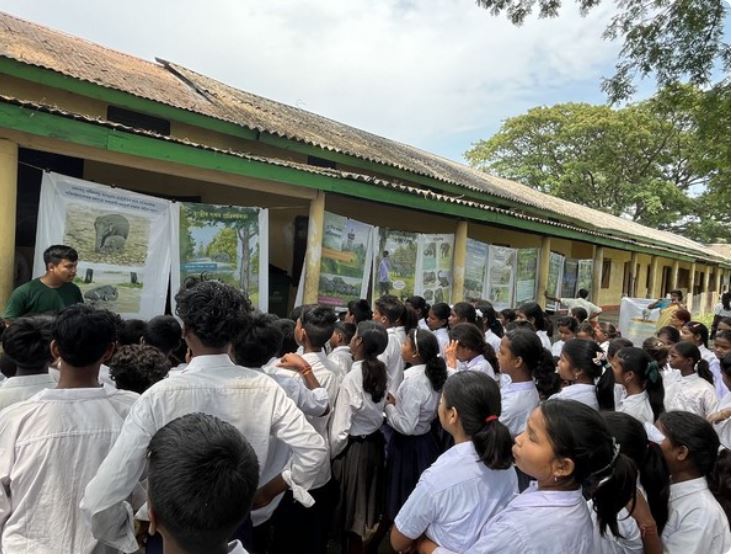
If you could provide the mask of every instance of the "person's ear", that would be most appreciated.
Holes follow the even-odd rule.
[[[60,352],[59,351],[58,344],[55,339],[50,341],[50,350],[52,357],[52,361],[56,361],[61,358]]]
[[[148,534],[152,536],[156,534],[158,523],[156,514],[152,504],[148,497],[147,501],[149,525],[148,530]]]
[[[555,459],[552,465],[552,476],[559,479],[568,478],[572,475],[575,469],[575,465],[573,461],[569,458],[556,458]]]
[[[689,451],[687,447],[683,445],[673,447],[673,456],[676,461],[682,462],[688,459],[689,455]]]
[[[102,356],[101,362],[104,363],[108,362],[114,354],[117,347],[117,343],[115,342],[111,342],[107,347],[103,355]]]
[[[460,420],[459,413],[456,407],[446,408],[446,416],[448,424],[452,426],[456,426],[460,424]]]

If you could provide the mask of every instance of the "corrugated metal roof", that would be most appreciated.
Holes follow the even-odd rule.
[[[464,165],[399,142],[393,141],[303,110],[239,90],[186,68],[166,61],[150,62],[115,51],[85,40],[4,14],[0,14],[0,55],[23,63],[48,69],[70,77],[128,93],[146,99],[299,142],[407,171],[466,189],[466,196],[470,191],[483,192],[524,205],[529,213],[551,212],[560,216],[567,216],[567,225],[621,237],[674,245],[700,256],[717,258],[718,254],[703,245],[677,235],[643,226],[628,220],[541,193],[518,183],[492,176]]]

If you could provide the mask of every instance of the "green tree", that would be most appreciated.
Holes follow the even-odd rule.
[[[602,34],[605,39],[622,39],[623,43],[613,76],[603,80],[602,86],[612,104],[628,98],[636,91],[633,83],[636,77],[644,78],[654,73],[659,89],[681,81],[697,85],[710,85],[713,71],[718,68],[729,74],[730,64],[730,46],[724,42],[724,26],[726,15],[726,3],[719,0],[615,0],[618,11]],[[495,15],[505,13],[514,24],[519,25],[538,7],[539,17],[557,17],[562,0],[477,0],[477,4]],[[601,0],[576,0],[583,15],[599,4]]]
[[[652,99],[619,109],[576,103],[534,108],[522,115],[507,119],[497,134],[487,140],[478,142],[464,155],[471,165],[500,176],[517,181],[543,192],[633,220],[645,225],[674,231],[702,241],[712,241],[729,231],[729,187],[730,173],[729,150],[729,93],[715,92],[703,91],[690,85],[675,85],[666,88]]]
[[[235,262],[237,258],[238,238],[236,230],[232,228],[221,228],[209,244],[206,251],[208,257],[215,257],[223,254],[227,256],[229,262]]]

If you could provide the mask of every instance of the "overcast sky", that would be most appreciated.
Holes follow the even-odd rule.
[[[164,58],[245,90],[319,114],[460,161],[472,142],[495,133],[504,119],[522,113],[531,107],[570,101],[605,103],[599,82],[612,74],[620,44],[602,40],[601,35],[614,10],[614,2],[603,2],[583,19],[574,1],[566,2],[560,18],[543,20],[532,17],[521,27],[512,26],[504,16],[494,17],[470,0],[205,0],[116,0],[0,0],[0,10],[145,59]],[[655,89],[652,81],[641,86],[641,97]]]

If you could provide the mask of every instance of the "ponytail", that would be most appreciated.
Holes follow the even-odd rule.
[[[547,399],[552,395],[559,392],[561,388],[561,380],[559,376],[556,372],[556,366],[551,351],[541,346],[541,357],[538,363],[532,370],[532,376],[541,399]]]
[[[624,347],[617,352],[616,357],[623,371],[632,372],[639,378],[642,388],[646,390],[655,422],[665,410],[664,403],[665,392],[661,373],[657,362],[647,350],[634,347]],[[649,338],[644,343],[644,347],[656,342],[662,347],[656,347],[660,350],[667,351],[661,342],[655,338]]]
[[[373,403],[379,403],[386,394],[388,376],[385,365],[377,358],[386,348],[388,344],[388,335],[384,327],[376,321],[367,320],[359,322],[356,335],[361,338],[364,354],[364,360],[362,364],[362,386],[365,392],[371,395]]]
[[[442,388],[447,378],[447,367],[445,361],[439,354],[440,349],[438,341],[434,334],[427,330],[414,328],[410,330],[407,335],[411,342],[415,351],[425,364],[425,374],[430,382],[432,389],[439,392]]]
[[[486,301],[481,301],[476,305],[476,309],[482,314],[482,319],[484,327],[483,329],[492,331],[499,338],[503,337],[504,333],[503,327],[497,317],[496,311],[491,303]]]
[[[593,508],[597,514],[600,532],[603,536],[609,528],[613,536],[620,537],[617,521],[617,513],[631,501],[631,511],[634,507],[636,499],[636,488],[637,468],[631,459],[620,453],[615,460],[610,462],[609,468],[601,473],[595,473],[590,478],[591,486],[588,491],[593,503]]]
[[[719,452],[717,460],[713,469],[708,478],[708,483],[710,490],[720,504],[724,511],[730,523],[730,472],[731,462],[729,449],[724,448]]]
[[[484,374],[476,371],[465,371],[448,378],[443,387],[443,395],[446,408],[456,408],[463,430],[471,439],[477,454],[484,465],[493,470],[508,469],[512,463],[512,452],[513,440],[508,429],[498,418],[501,413],[501,399],[499,387],[496,382]]]
[[[693,369],[699,376],[714,386],[714,380],[709,368],[708,363],[702,358],[701,353],[698,347],[695,343],[688,341],[682,341],[675,344],[674,349],[678,354],[684,358],[691,359],[694,364]]]
[[[708,362],[702,358],[695,365],[695,370],[699,376],[714,386],[714,379],[709,366]]]
[[[566,342],[562,349],[562,354],[566,356],[573,368],[579,369],[596,383],[595,387],[598,404],[601,410],[614,410],[614,388],[615,382],[611,367],[608,365],[606,357],[600,346],[594,341],[583,339],[573,339]]]
[[[556,374],[554,361],[550,351],[544,348],[541,341],[535,332],[525,328],[517,328],[506,332],[505,336],[509,343],[509,350],[513,355],[522,359],[527,369],[531,374],[541,398],[546,400],[551,395],[558,392],[560,388],[560,377]]]

